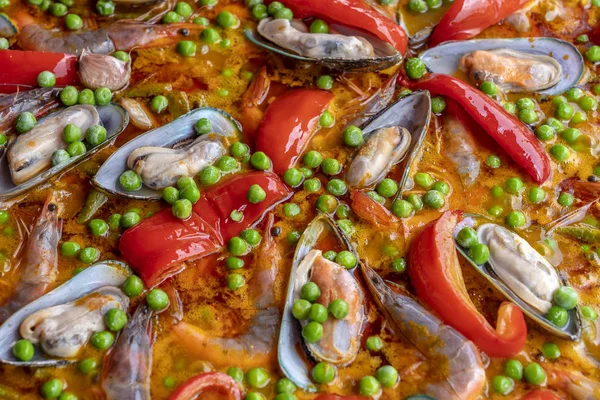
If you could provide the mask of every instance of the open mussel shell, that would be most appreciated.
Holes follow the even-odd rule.
[[[0,14],[0,37],[5,38],[9,38],[17,34],[18,30],[14,23],[4,14]]]
[[[431,72],[453,75],[459,70],[459,63],[463,56],[478,50],[493,50],[506,49],[528,54],[534,56],[544,56],[553,58],[561,67],[561,76],[555,85],[537,92],[546,95],[554,95],[561,94],[576,84],[581,78],[584,72],[584,64],[583,57],[574,45],[568,42],[553,38],[537,37],[539,38],[487,39],[479,39],[464,41],[450,41],[429,49],[421,54],[420,57]]]
[[[124,191],[119,182],[119,177],[124,171],[128,170],[127,161],[132,152],[141,147],[160,147],[171,148],[180,143],[196,138],[195,124],[199,119],[206,118],[211,121],[213,133],[223,137],[232,138],[239,137],[241,130],[241,125],[227,113],[221,110],[206,107],[194,110],[174,120],[168,124],[149,131],[128,142],[111,155],[96,174],[92,181],[100,190],[130,198],[146,200],[151,199],[161,199],[162,191],[152,189],[144,185],[137,191]],[[214,135],[210,134],[205,136],[208,141]]]
[[[371,58],[354,59],[328,58],[323,58],[319,59],[302,56],[292,51],[279,46],[260,35],[257,30],[249,26],[246,27],[244,32],[247,39],[259,47],[295,60],[322,65],[332,70],[348,72],[367,72],[383,70],[398,64],[402,61],[402,55],[391,45],[365,32],[356,30],[352,28],[332,23],[329,26],[340,34],[365,38],[373,46],[376,56]]]
[[[294,317],[292,313],[292,307],[296,298],[295,294],[296,282],[300,265],[305,258],[315,247],[324,234],[333,234],[348,250],[353,252],[358,259],[353,247],[336,223],[328,216],[320,214],[311,222],[304,232],[297,245],[290,274],[290,278],[286,294],[286,298],[278,342],[278,358],[280,367],[284,374],[298,386],[306,391],[313,392],[317,389],[310,379],[309,362],[310,355],[313,350],[308,349],[301,336],[301,325]],[[364,299],[363,291],[358,287],[360,297]]]
[[[75,361],[68,359],[54,359],[47,356],[36,346],[35,356],[29,361],[21,361],[15,358],[12,352],[13,345],[22,338],[19,332],[21,323],[30,315],[40,310],[74,301],[105,286],[120,286],[131,273],[127,265],[118,261],[107,260],[95,264],[87,268],[63,284],[17,311],[0,326],[0,362],[20,366],[44,367],[64,365]]]
[[[455,241],[455,246],[460,254],[482,275],[487,279],[490,284],[512,302],[516,304],[525,314],[543,328],[552,334],[560,338],[573,341],[579,340],[581,336],[582,323],[578,307],[567,311],[568,315],[568,323],[563,327],[559,327],[550,322],[537,308],[515,293],[515,291],[498,275],[489,261],[484,264],[479,265],[470,258],[468,249],[462,247]],[[538,257],[542,260],[546,260],[532,247],[522,242],[515,251],[515,254],[521,254],[528,250],[536,253],[531,253],[531,257]],[[474,221],[468,217],[460,224],[456,228],[454,232],[455,237],[462,228],[474,225]],[[539,285],[539,280],[544,278],[543,273],[533,273],[534,277],[531,282]],[[559,274],[555,274],[558,280],[558,287],[563,286],[567,283]],[[525,263],[524,268],[531,267],[536,263],[528,259]],[[484,224],[486,225],[505,229],[505,228],[492,224]],[[548,268],[554,268],[548,263]],[[510,232],[511,236],[517,234]],[[553,294],[549,294],[550,300]],[[490,248],[490,253],[494,250]]]
[[[51,167],[25,182],[19,185],[13,183],[6,153],[0,154],[0,201],[6,200],[21,195],[34,188],[46,182],[58,174],[66,172],[92,156],[114,142],[118,135],[125,130],[129,122],[129,117],[126,111],[119,105],[111,103],[111,104],[96,107],[100,118],[101,123],[107,131],[107,136],[104,142],[96,146],[89,148],[85,154],[71,158],[68,162]],[[38,121],[38,125],[44,121],[44,117]]]
[[[372,174],[368,180],[371,183],[363,186],[371,186],[375,184],[386,176],[394,165],[399,164],[402,175],[398,182],[400,194],[405,188],[410,171],[410,167],[418,157],[423,145],[430,121],[431,111],[431,99],[428,91],[417,91],[402,98],[389,106],[374,116],[362,126],[364,141],[363,145],[357,150],[353,158],[360,154],[362,147],[370,145],[369,140],[373,134],[383,128],[396,127],[406,129],[410,134],[410,142],[407,149],[401,158],[387,160],[388,165],[382,169],[378,168],[379,172]]]

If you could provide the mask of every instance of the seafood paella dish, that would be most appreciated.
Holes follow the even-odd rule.
[[[123,400],[470,400],[480,399],[591,400],[600,398],[600,0],[0,0],[0,399]]]

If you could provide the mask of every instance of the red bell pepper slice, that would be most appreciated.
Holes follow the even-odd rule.
[[[291,193],[275,174],[256,171],[235,175],[229,179],[204,191],[199,201],[193,206],[192,215],[188,220],[180,220],[174,216],[169,208],[158,213],[125,231],[120,240],[119,249],[124,259],[138,274],[148,287],[153,287],[168,277],[180,271],[183,267],[182,262],[194,258],[198,258],[215,252],[229,240],[260,219],[270,208],[289,197]],[[266,193],[266,199],[258,204],[250,203],[247,199],[248,189],[255,184],[261,186]],[[233,210],[243,211],[244,217],[240,223],[230,219],[230,215]]]
[[[452,235],[453,229],[462,217],[462,213],[458,211],[446,211],[436,220],[428,224],[415,238],[409,250],[409,274],[417,295],[437,313],[445,323],[455,328],[491,357],[510,357],[522,350],[527,337],[527,329],[522,312],[517,306],[509,302],[503,302],[499,307],[496,329],[494,329],[472,303],[466,291]]]
[[[363,192],[355,189],[350,193],[351,203],[351,208],[360,218],[365,220],[376,226],[381,225],[388,227],[394,226],[400,222],[399,219],[381,204],[371,198]]]
[[[532,177],[536,183],[540,184],[544,182],[550,177],[551,171],[550,160],[546,152],[529,128],[514,116],[506,112],[502,106],[479,90],[460,80],[451,76],[442,74],[430,74],[417,81],[413,81],[404,77],[400,77],[401,84],[410,88],[427,90],[434,94],[446,96],[456,101],[476,123],[484,129],[505,151],[508,155]]]
[[[290,8],[293,12],[295,17],[302,18],[316,17],[328,21],[336,22],[347,26],[366,31],[384,41],[390,44],[395,48],[403,55],[406,53],[408,45],[408,38],[406,33],[401,26],[374,9],[361,0],[290,0],[285,2],[286,7]]]
[[[281,174],[294,165],[311,138],[317,126],[320,117],[334,96],[330,92],[312,89],[296,89],[288,92],[278,97],[268,107],[263,120],[260,126],[256,142],[256,149],[265,153],[269,156],[273,164],[273,169],[276,173]]]
[[[75,85],[79,83],[76,67],[77,57],[69,54],[30,51],[10,50],[4,50],[0,52],[0,93],[13,93],[23,89],[27,90],[33,87],[38,87],[37,78],[40,72],[49,71],[53,73],[56,77],[56,86],[60,86]]]
[[[520,399],[523,400],[561,400],[561,396],[560,398],[557,394],[548,390],[541,389],[537,389],[530,392]]]
[[[488,27],[497,23],[523,7],[530,0],[456,0],[433,31],[428,43],[432,47],[446,41],[455,40],[464,40],[469,39],[477,35]]]
[[[200,374],[188,380],[175,391],[169,398],[169,400],[193,400],[202,398],[202,394],[215,393],[219,393],[223,399],[232,400],[242,400],[242,393],[238,384],[234,379],[225,373],[217,372],[209,372]]]

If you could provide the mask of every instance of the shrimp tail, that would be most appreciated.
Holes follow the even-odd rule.
[[[242,97],[242,103],[240,111],[240,121],[243,127],[244,142],[253,147],[259,127],[264,115],[264,111],[260,107],[265,101],[269,92],[271,82],[267,73],[267,69],[263,66],[255,76]]]

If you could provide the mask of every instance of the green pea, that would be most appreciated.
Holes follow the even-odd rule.
[[[241,142],[234,142],[229,148],[231,155],[237,158],[241,158],[245,156],[249,153],[249,146]]]
[[[421,198],[419,195],[412,193],[414,194],[410,194],[406,197],[406,201],[408,201],[413,207],[416,212],[420,211],[423,207],[423,203]]]
[[[52,155],[52,165],[55,166],[60,165],[66,163],[70,160],[71,157],[67,151],[62,149],[60,149],[55,151]]]
[[[182,190],[188,186],[196,186],[196,184],[193,178],[189,177],[180,177],[177,182],[177,186],[179,190]]]
[[[34,355],[35,351],[33,344],[29,340],[21,339],[16,342],[12,349],[12,352],[15,357],[21,361],[28,361],[32,359]]]
[[[406,218],[410,217],[413,213],[414,208],[411,203],[405,200],[397,200],[392,203],[391,210],[393,214],[400,218]]]
[[[295,384],[290,380],[286,378],[283,378],[278,380],[276,384],[275,389],[277,393],[289,393],[291,394],[295,392],[297,388]]]
[[[215,29],[211,28],[207,28],[202,31],[201,35],[201,39],[206,43],[211,44],[219,42],[221,39],[220,35]]]
[[[371,376],[364,376],[359,383],[359,390],[360,394],[367,396],[374,396],[378,394],[381,390],[381,386],[375,377]]]
[[[87,264],[90,264],[98,260],[100,256],[100,251],[95,248],[90,247],[86,247],[79,252],[78,255],[79,260]]]
[[[98,363],[95,359],[91,358],[86,358],[79,362],[78,367],[79,372],[84,375],[88,375],[95,371],[98,367]]]
[[[239,237],[232,237],[228,242],[228,250],[232,255],[237,256],[245,255],[249,250],[248,243],[241,238]]]
[[[423,0],[409,0],[407,7],[411,12],[416,13],[425,13],[428,9],[427,3]]]
[[[95,96],[93,91],[89,89],[83,89],[80,93],[79,91],[78,100],[78,104],[91,105],[95,105]]]
[[[555,132],[553,128],[549,125],[540,125],[535,131],[536,136],[541,140],[546,141],[551,140],[554,136]]]
[[[321,165],[321,169],[325,174],[330,175],[334,175],[338,174],[341,170],[341,166],[338,160],[332,158],[328,158],[323,160]]]
[[[567,311],[563,308],[558,306],[552,306],[548,311],[545,316],[547,320],[548,320],[553,324],[559,327],[563,327],[567,324],[568,320],[568,315]]]
[[[469,248],[469,257],[476,265],[481,265],[488,261],[490,254],[488,246],[484,244],[477,243]]]
[[[234,157],[228,156],[223,156],[217,161],[216,166],[218,168],[222,171],[225,172],[232,172],[238,170],[240,166],[238,162]]]
[[[183,40],[178,42],[176,48],[177,53],[185,57],[190,57],[195,56],[196,52],[196,44],[192,41],[187,40]],[[162,111],[156,111],[155,112],[159,113]],[[157,97],[159,96],[155,96],[155,98]],[[153,98],[153,102],[154,104],[154,100]]]
[[[207,6],[210,8],[214,7],[218,2],[218,0],[200,0],[201,7],[202,6]]]
[[[15,121],[15,129],[19,134],[25,133],[29,131],[34,128],[37,123],[35,116],[30,112],[21,112],[17,117]]]
[[[250,164],[256,169],[261,170],[266,170],[270,169],[272,164],[270,158],[263,152],[258,151],[260,152],[256,152],[251,156],[250,160]]]
[[[521,228],[525,226],[527,221],[525,215],[520,211],[511,211],[506,215],[505,219],[505,223],[510,227],[514,229],[515,228]]]
[[[376,189],[378,194],[386,198],[392,197],[393,196],[397,193],[398,189],[398,187],[397,183],[393,180],[389,178],[385,178],[377,185]]]
[[[162,23],[165,24],[170,24],[174,23],[181,22],[183,21],[183,17],[176,12],[174,11],[170,11],[163,15],[162,19]]]
[[[261,20],[267,17],[268,17],[268,15],[267,6],[266,6],[262,4],[258,4],[252,7],[252,14],[256,19]]]
[[[581,109],[585,111],[589,111],[596,110],[598,106],[598,101],[594,98],[590,96],[586,96],[581,98],[577,101]]]
[[[283,175],[283,179],[285,183],[294,188],[300,186],[302,183],[304,177],[303,176],[301,172],[296,168],[289,168]]]
[[[562,122],[555,118],[551,117],[546,119],[545,123],[553,128],[555,132],[559,133],[563,131],[564,130],[564,126]]]
[[[227,285],[230,290],[235,290],[240,288],[244,286],[246,282],[245,283],[245,278],[240,274],[234,273],[227,275]]]
[[[82,132],[80,128],[77,126],[73,124],[67,124],[63,130],[62,139],[67,143],[71,143],[80,140],[82,136]]]
[[[516,112],[516,110],[517,108],[515,104],[511,102],[505,102],[502,104],[504,109],[509,113],[514,115]]]
[[[119,178],[119,182],[122,188],[126,191],[136,191],[142,188],[142,183],[141,178],[134,170],[127,170],[121,174]]]
[[[238,18],[234,15],[231,13],[227,11],[222,11],[217,15],[216,20],[217,25],[218,25],[224,28],[235,28],[239,26],[240,22]]]
[[[177,2],[174,11],[178,14],[185,18],[186,18],[192,15],[193,11],[191,6],[187,3],[183,2]]]
[[[10,0],[0,0],[0,9],[3,9],[11,5]]]
[[[83,21],[81,17],[79,15],[75,14],[67,14],[65,18],[65,24],[68,30],[78,30],[82,28],[83,26]]]
[[[320,211],[324,213],[329,214],[334,212],[338,204],[337,200],[334,196],[330,195],[321,195],[317,200],[316,204],[316,208]]]
[[[496,198],[502,197],[504,195],[504,191],[501,186],[496,185],[492,187],[490,191],[491,191],[492,196]]]
[[[580,130],[575,128],[566,128],[568,129],[564,129],[561,133],[561,136],[567,143],[572,144],[576,141],[578,137],[582,134]]]
[[[317,87],[324,90],[331,90],[333,87],[334,82],[333,78],[329,75],[322,75],[318,77],[317,82]],[[313,23],[314,26],[315,22],[320,21],[321,20],[317,20]],[[312,30],[312,26],[311,24],[311,28]]]
[[[242,383],[244,378],[244,373],[242,369],[236,367],[232,367],[227,370],[227,375],[231,376],[234,380],[240,383]]]
[[[71,86],[68,86],[61,90],[61,91],[59,96],[62,103],[67,106],[71,106],[76,104],[78,99],[78,95],[79,95],[78,91],[75,87]]]
[[[312,304],[310,310],[309,308],[308,316],[309,320],[314,321],[321,323],[325,322],[327,320],[328,314],[328,309],[324,306],[320,304],[316,303]]]
[[[559,204],[560,205],[564,207],[569,207],[573,204],[574,200],[574,196],[572,194],[565,192],[561,192],[557,200]]]
[[[123,310],[117,308],[113,308],[106,313],[104,317],[104,321],[108,329],[112,331],[119,331],[123,329],[127,323],[127,316]]]
[[[509,193],[516,194],[520,193],[521,191],[525,189],[525,186],[523,182],[520,178],[516,177],[510,177],[506,182],[506,188]]]
[[[420,79],[424,75],[426,71],[426,67],[423,61],[419,58],[411,58],[406,61],[404,68],[407,75],[410,79]]]
[[[444,195],[448,195],[450,192],[450,187],[448,183],[443,181],[439,181],[435,183],[434,183],[432,187],[432,190],[436,190],[444,194]]]
[[[163,188],[162,197],[168,204],[173,205],[179,198],[179,190],[174,187],[169,186],[164,189]]]
[[[328,308],[330,313],[332,314],[334,318],[338,319],[342,319],[344,318],[348,315],[349,311],[349,306],[347,302],[342,299],[335,299],[329,304]]]
[[[115,3],[112,1],[101,0],[96,3],[96,10],[100,15],[105,16],[109,16],[115,13]]]
[[[319,298],[321,293],[320,289],[316,283],[312,282],[307,282],[301,287],[300,296],[301,298],[310,302],[314,302]]]
[[[122,216],[120,220],[121,227],[124,229],[128,229],[139,223],[141,219],[140,215],[134,212],[127,212],[122,215]]]
[[[545,343],[542,347],[542,352],[545,358],[546,358],[550,360],[558,359],[559,358],[561,353],[559,347],[554,343]]]
[[[600,46],[595,45],[591,47],[585,52],[585,55],[586,59],[590,62],[595,63],[600,61]]]
[[[574,113],[572,118],[571,119],[570,123],[575,124],[579,124],[584,122],[587,120],[587,116],[585,113],[578,111]]]
[[[165,96],[161,95],[157,95],[152,98],[150,106],[151,110],[159,114],[166,110],[168,106],[168,100]]]
[[[389,365],[383,366],[377,369],[375,377],[383,387],[390,388],[395,386],[398,381],[398,374],[397,370],[393,367]]]
[[[207,166],[200,172],[199,180],[202,185],[209,186],[214,184],[218,182],[221,176],[221,171],[217,167],[213,166]]]
[[[526,382],[533,385],[539,385],[543,383],[546,379],[546,374],[542,367],[537,363],[529,363],[524,369],[523,374]]]
[[[496,84],[492,81],[485,81],[481,83],[479,87],[482,92],[490,96],[495,96],[497,93],[497,89]]]
[[[580,311],[583,317],[589,320],[593,321],[597,319],[598,315],[596,311],[591,307],[587,306],[580,306]]]
[[[104,220],[100,219],[93,219],[88,223],[88,227],[93,235],[96,236],[105,236],[109,229],[108,225]]]
[[[249,189],[247,193],[247,200],[253,204],[257,204],[265,200],[266,198],[266,193],[262,188],[262,187],[257,184],[253,184]]]
[[[376,336],[370,336],[367,338],[366,345],[368,350],[372,352],[377,352],[382,350],[384,346],[383,340],[378,336],[374,335]]]
[[[256,246],[260,243],[261,239],[261,235],[260,234],[257,230],[253,229],[248,229],[244,230],[240,233],[240,237],[244,240],[250,245],[252,246]]]
[[[292,314],[296,319],[301,320],[305,320],[308,318],[309,312],[312,306],[310,302],[304,299],[298,299],[293,303],[292,308]]]
[[[98,105],[105,105],[109,104],[112,99],[113,94],[112,93],[110,89],[106,87],[101,87],[96,89],[94,93],[95,97],[95,100]]]
[[[329,31],[328,24],[324,21],[320,19],[315,19],[311,24],[310,28],[310,32],[313,33],[319,33],[324,34],[329,33]],[[330,86],[327,90],[328,90],[332,89],[331,88]]]
[[[492,379],[491,385],[493,390],[497,393],[504,395],[511,393],[514,388],[514,383],[511,378],[501,375],[496,375]]]
[[[320,125],[323,127],[328,128],[333,126],[335,122],[334,116],[330,112],[326,110],[327,111],[324,111],[319,120]]]
[[[192,204],[190,200],[184,198],[176,201],[172,206],[172,212],[174,216],[180,219],[185,220],[191,217],[192,211]],[[186,190],[194,187],[190,186],[183,190]]]
[[[504,210],[501,206],[497,205],[491,206],[489,210],[488,208],[488,213],[493,216],[497,218],[501,216],[503,214]]]
[[[311,150],[304,155],[303,160],[303,164],[307,167],[312,168],[316,168],[322,163],[323,159],[322,155],[318,151],[312,150]]]
[[[567,310],[573,309],[577,306],[578,300],[578,295],[575,289],[567,286],[563,286],[553,292],[553,300],[554,304]]]
[[[159,289],[153,289],[146,295],[146,301],[149,308],[155,311],[159,311],[165,309],[169,304],[169,298],[167,294],[163,290]]]
[[[538,204],[545,200],[546,194],[544,190],[541,188],[536,186],[532,188],[531,189],[529,193],[529,201],[534,204]]]
[[[288,8],[284,8],[275,12],[274,17],[276,19],[283,19],[292,20],[293,18],[293,12]]]
[[[253,388],[258,388],[256,389],[264,388],[270,381],[270,377],[268,372],[263,368],[251,368],[246,374],[246,380],[249,386]]]
[[[440,114],[444,111],[446,107],[446,103],[443,97],[439,96],[431,98],[431,102],[432,112],[436,114]]]
[[[355,126],[351,125],[344,130],[343,135],[343,140],[346,145],[350,147],[357,147],[361,145],[364,141],[363,137],[363,133],[361,129]]]
[[[269,15],[273,15],[278,11],[286,7],[279,1],[274,1],[270,3],[268,7],[268,11]]]
[[[406,259],[404,258],[397,258],[393,260],[392,265],[392,270],[395,272],[401,273],[405,272],[407,265]]]
[[[445,200],[442,193],[436,190],[428,190],[423,197],[423,203],[428,207],[434,209],[438,209],[442,208],[445,204]]]
[[[301,213],[301,209],[297,204],[293,203],[288,203],[283,206],[283,212],[286,217],[292,218],[297,216]]]
[[[461,229],[457,235],[456,239],[458,243],[461,247],[469,249],[474,246],[478,244],[478,239],[477,232],[472,227],[466,227]]]
[[[337,252],[336,252],[332,250],[326,251],[328,252],[323,253],[323,257],[328,260],[330,261],[334,261],[336,256],[337,256]]]
[[[517,360],[511,359],[506,362],[504,366],[504,373],[510,378],[514,380],[521,380],[523,376],[523,365]]]
[[[350,269],[356,266],[357,262],[357,260],[353,253],[349,251],[345,250],[343,250],[338,253],[335,259],[335,262],[347,269]]]
[[[417,185],[426,189],[430,189],[434,182],[434,181],[430,174],[426,173],[418,173],[414,175],[414,180]]]
[[[206,27],[210,24],[210,20],[204,17],[197,17],[192,20],[192,23],[200,25]]]
[[[80,249],[81,249],[79,244],[75,242],[67,241],[69,242],[63,242],[61,246],[61,254],[66,257],[74,257],[79,253]]]
[[[41,392],[42,396],[46,399],[53,399],[58,398],[62,392],[64,387],[64,383],[62,380],[54,378],[47,381],[43,384],[41,388]]]
[[[286,237],[287,241],[291,244],[296,244],[299,240],[301,236],[301,233],[297,231],[292,231],[288,233]]]
[[[121,286],[122,291],[129,297],[135,297],[141,294],[144,290],[144,285],[142,280],[138,276],[134,275],[129,275]]]
[[[568,120],[572,117],[574,113],[574,109],[573,108],[570,104],[565,102],[566,103],[561,103],[556,106],[555,112],[555,116],[560,119],[563,120]]]
[[[345,182],[343,180],[339,179],[332,179],[327,183],[326,188],[328,192],[337,197],[342,196],[347,193],[347,186]]]
[[[96,348],[100,350],[105,350],[111,347],[114,342],[114,336],[111,332],[105,331],[101,331],[99,332],[95,332],[91,337],[90,341],[92,345]]]
[[[532,99],[524,97],[526,98],[524,98],[519,99],[516,103],[516,105],[517,109],[522,110],[526,109],[533,110],[535,109],[535,103]]]
[[[351,220],[347,219],[342,219],[337,221],[337,223],[340,228],[344,233],[347,236],[351,236],[354,234],[355,230],[354,226]]]
[[[589,42],[589,38],[588,35],[584,34],[577,36],[576,41],[579,43],[585,43]],[[595,0],[591,1],[593,2]]]
[[[244,398],[244,400],[266,400],[264,396],[260,393],[256,392],[248,392]]]
[[[103,126],[99,125],[93,125],[86,130],[86,141],[92,146],[96,146],[106,141],[107,135],[107,131]]]
[[[486,163],[490,168],[494,168],[494,169],[498,168],[502,165],[500,157],[499,157],[496,155],[489,155],[486,159]]]
[[[522,109],[519,113],[518,118],[523,122],[530,125],[536,123],[539,119],[538,115],[536,111],[531,109]]]
[[[85,144],[82,142],[78,141],[69,144],[66,150],[71,157],[76,157],[85,154],[87,150]]]
[[[304,183],[304,190],[308,191],[309,192],[315,192],[319,191],[321,187],[321,183],[319,179],[315,178],[311,178],[313,179],[307,179]]]
[[[551,147],[549,152],[557,161],[562,162],[567,160],[570,156],[570,150],[565,146],[561,144],[556,144]]]
[[[331,383],[335,378],[336,371],[334,367],[330,364],[325,362],[320,362],[314,366],[311,372],[312,379],[317,383],[326,384]]]

